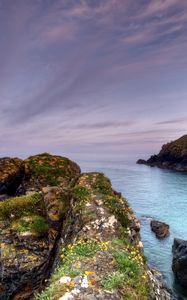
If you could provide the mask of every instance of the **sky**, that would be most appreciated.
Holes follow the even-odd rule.
[[[47,152],[68,156],[74,159],[125,159],[129,157],[145,157],[158,152],[162,144],[175,139],[187,133],[187,0],[19,0],[0,0],[0,156],[14,156],[25,157],[32,154]]]

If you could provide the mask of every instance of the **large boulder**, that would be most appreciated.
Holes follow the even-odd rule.
[[[169,225],[165,223],[155,220],[151,220],[150,225],[152,230],[155,234],[157,238],[162,239],[168,237],[170,233],[169,230]]]
[[[180,284],[186,287],[187,287],[187,241],[179,239],[174,239],[174,241],[172,249],[173,254],[172,269],[174,273]]]

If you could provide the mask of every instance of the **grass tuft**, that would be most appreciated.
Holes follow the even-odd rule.
[[[9,218],[13,216],[16,218],[18,218],[24,215],[28,215],[34,213],[35,213],[36,210],[40,205],[42,198],[41,194],[37,193],[33,193],[35,194],[21,196],[6,200],[7,201],[1,202],[0,203],[0,218],[4,219]]]

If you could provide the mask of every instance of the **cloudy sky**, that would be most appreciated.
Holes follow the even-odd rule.
[[[46,151],[69,156],[73,158],[124,158],[130,155],[140,157],[157,152],[162,144],[187,133],[187,0],[19,0],[0,0],[0,156],[17,155],[22,157],[35,153]]]

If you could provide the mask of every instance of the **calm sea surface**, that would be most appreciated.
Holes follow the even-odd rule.
[[[123,196],[127,198],[131,206],[140,220],[141,222],[141,235],[146,255],[150,264],[158,268],[162,273],[166,281],[168,286],[173,288],[187,299],[187,291],[181,289],[174,281],[171,268],[172,256],[171,250],[174,237],[178,238],[187,239],[187,174],[185,174],[158,169],[132,163],[116,162],[79,162],[83,172],[84,171],[100,171],[105,173],[111,180],[114,188],[118,191],[122,192]],[[171,233],[170,237],[161,241],[155,238],[155,236],[150,229],[150,218],[158,219],[169,224]]]

